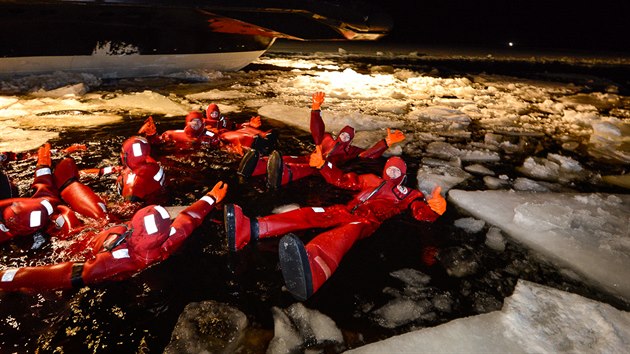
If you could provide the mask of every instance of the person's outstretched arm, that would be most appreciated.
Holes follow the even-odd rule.
[[[223,200],[227,192],[228,185],[220,180],[209,193],[182,211],[175,219],[172,224],[171,235],[168,239],[162,246],[162,252],[165,258],[178,249],[185,240],[203,221],[206,215],[215,208],[217,204]]]

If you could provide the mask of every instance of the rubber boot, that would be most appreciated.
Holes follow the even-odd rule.
[[[237,171],[238,175],[244,179],[249,179],[252,175],[259,161],[260,157],[259,152],[255,149],[250,149],[242,158]]]
[[[270,155],[267,164],[267,185],[268,189],[272,190],[276,190],[280,188],[282,184],[284,165],[283,161],[282,156],[276,149]]]
[[[241,207],[235,204],[227,204],[224,208],[224,224],[226,229],[228,249],[235,252],[240,250],[244,247],[251,241],[257,241],[258,237],[258,225],[255,218],[252,220],[243,214]]]

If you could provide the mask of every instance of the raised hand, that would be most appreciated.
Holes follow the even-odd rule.
[[[324,165],[325,161],[321,150],[321,146],[317,145],[315,150],[310,156],[309,165],[318,169],[319,169]]]
[[[391,131],[390,128],[387,128],[387,135],[385,139],[385,140],[387,144],[389,148],[390,147],[394,144],[399,142],[405,139],[405,138],[404,134],[400,131],[399,130]]]
[[[50,149],[51,147],[49,143],[45,143],[45,144],[41,146],[38,150],[38,160],[37,165],[40,166],[46,166],[50,167],[52,165],[51,158],[51,153]]]
[[[147,136],[152,136],[158,133],[153,119],[150,115],[145,121],[143,125],[138,132],[138,134],[144,134]]]
[[[215,199],[216,203],[218,203],[222,201],[225,197],[227,193],[228,187],[227,183],[222,182],[224,181],[220,181],[215,184],[215,185],[211,191],[206,194],[206,195],[211,197]]]
[[[258,128],[262,125],[260,116],[254,116],[256,117],[252,117],[249,122],[249,125],[254,128]]]
[[[445,199],[441,196],[441,186],[436,186],[427,200],[428,205],[431,209],[438,214],[441,215],[445,212],[446,208],[446,203]]]
[[[325,94],[324,92],[317,92],[312,95],[312,110],[320,110],[323,103],[324,102]]]

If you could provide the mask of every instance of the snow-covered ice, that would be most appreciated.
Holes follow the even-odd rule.
[[[519,280],[512,296],[506,298],[502,310],[480,315],[458,319],[436,327],[422,329],[397,336],[348,351],[356,354],[379,353],[620,353],[626,353],[630,343],[630,313],[618,310],[611,306],[576,295],[525,281]]]
[[[473,191],[451,190],[449,194],[449,201],[473,216],[499,228],[506,233],[514,240],[538,252],[560,267],[569,268],[583,278],[585,282],[596,286],[602,290],[619,298],[626,302],[630,302],[630,226],[630,195],[617,195],[562,193],[542,193],[503,191]]]

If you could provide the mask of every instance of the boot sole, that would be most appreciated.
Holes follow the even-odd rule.
[[[267,164],[267,187],[271,190],[276,190],[280,188],[282,183],[283,165],[282,157],[279,153],[274,151],[269,157]]]
[[[244,178],[250,178],[252,175],[255,169],[259,159],[259,153],[255,150],[249,150],[245,155],[242,160],[239,166],[237,173]]]
[[[229,204],[224,206],[224,223],[227,236],[227,243],[229,251],[237,252],[235,238],[236,228],[234,206],[233,204]]]
[[[292,234],[288,234],[281,239],[279,245],[279,257],[281,269],[285,282],[286,287],[294,297],[301,301],[308,299],[313,294],[312,285],[312,275],[307,253],[301,240],[296,236]]]

